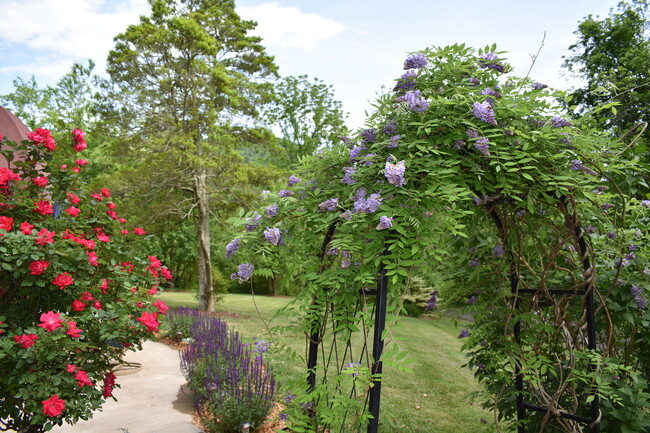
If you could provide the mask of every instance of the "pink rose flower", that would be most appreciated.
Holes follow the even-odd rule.
[[[29,267],[32,275],[41,275],[49,266],[49,262],[40,260],[39,261],[35,261],[30,264]]]
[[[57,394],[53,394],[48,400],[42,401],[43,407],[43,414],[49,417],[55,417],[59,415],[64,411],[65,407],[65,401],[59,398]]]
[[[41,314],[40,318],[41,322],[38,326],[44,329],[48,332],[50,332],[58,328],[64,326],[61,324],[62,320],[60,317],[60,313],[55,313],[49,310],[49,312]]]

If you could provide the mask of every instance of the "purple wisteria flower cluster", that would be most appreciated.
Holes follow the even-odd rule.
[[[336,209],[338,205],[338,198],[331,198],[323,202],[318,205],[318,210],[319,212],[332,211],[336,210]]]
[[[397,131],[397,123],[394,121],[391,121],[387,122],[383,129],[384,134],[388,136],[390,136],[394,135]]]
[[[391,136],[389,140],[389,144],[385,147],[390,148],[394,148],[398,147],[400,139],[401,139],[401,135],[393,135],[395,136]]]
[[[266,240],[275,246],[277,246],[280,240],[281,232],[280,234],[280,229],[275,227],[271,228],[267,227],[267,228],[264,232],[264,236]]]
[[[393,91],[405,90],[403,91],[413,90],[417,83],[417,79],[418,75],[416,71],[410,70],[401,75],[402,76],[398,79]]]
[[[278,196],[283,198],[290,197],[293,195],[293,192],[289,190],[285,190],[283,189],[278,192]]]
[[[483,102],[474,102],[472,108],[471,112],[475,117],[484,122],[497,127],[498,124],[492,107],[488,101]]]
[[[289,178],[288,182],[288,186],[290,187],[300,182],[301,182],[302,179],[292,174]]]
[[[355,180],[353,178],[354,173],[355,175],[356,169],[356,164],[353,166],[347,167],[343,167],[344,175],[340,182],[344,184],[354,184]]]
[[[572,170],[585,172],[591,175],[597,175],[597,172],[596,172],[592,169],[584,165],[581,160],[575,159],[574,159],[571,166]]]
[[[240,283],[242,283],[249,280],[254,270],[254,264],[245,263],[238,265],[238,272],[231,274],[231,280],[239,280]]]
[[[358,158],[361,157],[362,153],[367,149],[365,146],[354,146],[350,149],[349,160],[353,161]]]
[[[251,217],[247,218],[247,223],[245,224],[245,228],[247,232],[251,232],[255,230],[259,225],[259,221],[261,220],[262,216],[256,212]]]
[[[648,304],[648,300],[647,298],[643,296],[643,290],[640,286],[634,285],[631,288],[631,293],[636,304],[638,309],[644,309],[646,308]]]
[[[360,132],[363,144],[364,143],[373,143],[376,141],[377,137],[377,133],[375,129],[366,129]]]
[[[437,297],[439,294],[439,290],[435,290],[431,292],[429,300],[427,301],[427,305],[425,309],[425,312],[429,312],[436,308],[437,304]]]
[[[640,204],[641,204],[642,207],[646,208],[650,208],[650,200],[642,200]]]
[[[265,214],[267,218],[272,218],[277,215],[279,209],[279,205],[276,203],[275,203],[271,205],[265,208]]]
[[[404,179],[405,167],[405,161],[403,160],[393,164],[386,161],[385,170],[385,176],[389,183],[397,187],[403,186],[406,184],[406,180]]]
[[[231,241],[227,244],[225,248],[226,250],[226,258],[228,259],[232,258],[234,254],[238,251],[241,238],[236,238]]]
[[[572,126],[571,122],[567,120],[557,116],[554,116],[551,120],[551,124],[553,128],[559,128],[561,127]]]
[[[497,54],[493,52],[491,52],[480,55],[479,64],[481,68],[494,70],[498,72],[503,73],[505,69],[503,65],[497,62],[498,58]]]
[[[404,69],[420,69],[426,66],[428,62],[426,56],[422,53],[415,53],[407,58],[404,63]]]
[[[473,144],[475,148],[481,152],[484,156],[490,156],[489,144],[489,140],[485,137],[480,136],[478,131],[469,128],[466,132],[468,139],[473,140]]]
[[[359,188],[356,193],[355,199],[354,206],[355,213],[374,213],[379,207],[382,203],[382,196],[378,193],[372,193],[366,200],[366,192],[363,188]]]
[[[388,229],[392,227],[393,219],[392,217],[382,216],[381,215],[379,224],[376,226],[376,230],[380,231],[383,230]]]
[[[411,110],[416,112],[423,113],[428,109],[429,103],[425,98],[421,96],[421,92],[419,90],[415,90],[404,93],[406,94],[397,98],[397,102],[402,102],[407,103]]]
[[[548,88],[548,85],[541,83],[537,82],[532,85],[532,89],[539,90],[543,89]]]

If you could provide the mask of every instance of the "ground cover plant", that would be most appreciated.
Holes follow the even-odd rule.
[[[80,155],[87,145],[83,132],[79,129],[63,134],[57,139],[46,129],[39,128],[29,134],[29,139],[19,144],[2,140],[2,154],[11,164],[0,169],[0,429],[24,432],[43,432],[53,426],[90,418],[119,385],[111,369],[125,351],[140,349],[142,340],[149,337],[159,326],[159,314],[165,314],[167,308],[163,301],[153,297],[170,274],[156,257],[146,255],[146,233],[142,227],[132,227],[111,197],[110,190],[89,191],[84,189],[84,171],[89,162]]]
[[[337,431],[361,430],[373,420],[366,406],[369,390],[381,378],[373,371],[380,361],[352,349],[353,334],[365,335],[366,348],[373,343],[369,337],[374,303],[370,294],[381,271],[386,273],[394,302],[407,293],[415,270],[438,265],[455,283],[449,297],[465,298],[476,316],[476,323],[461,332],[476,376],[485,386],[484,406],[495,412],[486,428],[579,431],[591,428],[559,415],[574,412],[607,431],[638,431],[648,424],[648,281],[647,244],[648,198],[635,196],[613,180],[622,173],[643,181],[643,162],[626,154],[631,142],[618,141],[593,125],[589,117],[568,120],[554,102],[564,95],[530,79],[508,76],[509,66],[494,46],[476,51],[463,45],[422,50],[408,57],[393,92],[379,99],[365,129],[343,139],[342,145],[306,158],[279,193],[266,193],[267,205],[241,220],[242,232],[226,246],[226,256],[236,262],[232,278],[246,282],[254,275],[272,277],[275,271],[261,265],[280,255],[304,286],[294,304],[303,312],[295,326],[323,349],[320,364],[307,374],[288,410],[290,428],[313,432],[324,426]],[[524,400],[547,409],[544,413],[518,418],[516,407]],[[588,336],[585,315],[593,297],[595,301],[597,334]],[[600,415],[585,412],[592,401],[602,400]],[[404,358],[397,350],[382,355],[381,361]],[[515,381],[524,381],[522,392],[515,389]],[[339,338],[330,346],[328,338]]]

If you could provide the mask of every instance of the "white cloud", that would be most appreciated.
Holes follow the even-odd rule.
[[[235,10],[244,19],[257,21],[258,27],[251,33],[263,37],[265,45],[276,45],[282,48],[294,48],[312,49],[322,40],[336,36],[346,28],[342,24],[314,13],[305,13],[296,7],[284,7],[277,3],[265,3],[252,7],[239,7]]]

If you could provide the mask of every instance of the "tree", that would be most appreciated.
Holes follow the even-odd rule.
[[[151,16],[142,16],[140,21],[115,38],[116,45],[109,54],[107,68],[111,81],[110,94],[120,105],[114,110],[130,144],[121,148],[122,154],[141,162],[141,185],[152,185],[152,190],[139,189],[142,194],[161,194],[164,190],[174,199],[166,202],[168,210],[195,216],[198,239],[199,308],[210,311],[214,309],[210,245],[211,195],[237,197],[237,185],[261,173],[240,170],[245,161],[237,150],[250,136],[239,120],[256,116],[258,106],[264,103],[270,85],[260,79],[276,74],[276,68],[271,57],[266,54],[260,38],[247,35],[255,26],[254,22],[242,20],[235,12],[233,0],[149,0],[152,9]],[[166,199],[158,195],[158,202]]]
[[[296,77],[292,76],[282,77],[275,86],[273,93],[273,103],[267,106],[263,115],[271,127],[279,129],[280,138],[278,143],[283,150],[281,160],[290,164],[295,164],[300,157],[312,154],[315,150],[329,147],[337,141],[337,137],[346,133],[347,129],[344,122],[345,115],[342,110],[342,103],[334,98],[332,87],[315,77],[312,83],[306,74]]]
[[[612,102],[616,104],[611,110],[599,110],[593,114],[601,128],[613,130],[619,136],[623,136],[634,129],[630,136],[636,135],[643,129],[639,125],[650,120],[650,35],[649,5],[647,0],[633,0],[629,2],[620,2],[616,12],[612,9],[607,17],[603,19],[589,15],[581,22],[574,33],[579,40],[568,48],[574,53],[565,60],[563,67],[585,81],[585,86],[572,90],[570,104],[576,106],[575,113],[581,115],[602,105]],[[650,136],[650,130],[646,129],[643,138],[646,144]]]

